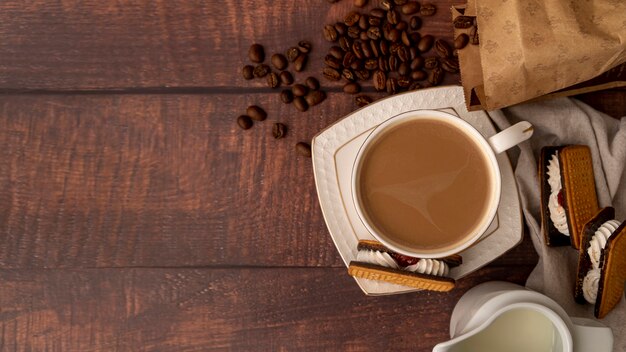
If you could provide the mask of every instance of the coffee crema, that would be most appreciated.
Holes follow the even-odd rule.
[[[438,250],[455,247],[465,242],[485,220],[491,206],[494,176],[490,169],[489,161],[475,141],[449,122],[428,118],[407,121],[391,127],[383,133],[365,150],[359,174],[358,185],[363,212],[378,233],[393,242],[413,249]]]

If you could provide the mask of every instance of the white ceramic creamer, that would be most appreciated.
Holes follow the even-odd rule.
[[[433,352],[571,352],[612,352],[613,336],[610,329],[591,319],[570,318],[555,301],[539,293],[508,282],[489,282],[477,286],[468,291],[458,302],[452,314],[450,326],[451,340],[434,346]]]

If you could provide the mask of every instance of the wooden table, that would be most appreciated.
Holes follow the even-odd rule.
[[[318,76],[328,44],[322,40],[321,28],[342,18],[352,6],[349,0],[331,6],[325,1],[76,1],[4,1],[0,6],[0,351],[163,351],[250,350],[295,351],[307,350],[430,351],[433,345],[447,338],[449,317],[456,300],[470,287],[488,280],[507,280],[522,284],[537,260],[532,246],[528,240],[487,267],[458,282],[458,288],[447,294],[425,292],[387,297],[365,297],[347,272],[330,239],[316,197],[310,159],[298,156],[292,148],[354,109],[352,98],[341,93],[340,85],[323,82],[329,98],[303,115],[282,102],[262,81],[244,81],[239,74],[251,42],[263,43],[268,53],[284,50],[305,38],[315,45],[307,71],[297,77]],[[626,112],[625,90],[611,90],[580,97],[589,104],[616,116]],[[423,31],[450,38],[448,6],[462,1],[441,0],[438,15],[426,20]],[[263,106],[271,116],[248,131],[239,131],[234,119],[253,103]],[[269,134],[274,121],[286,122],[290,129],[287,138],[275,141]]]

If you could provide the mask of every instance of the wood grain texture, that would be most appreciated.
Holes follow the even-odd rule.
[[[449,293],[413,293],[394,296],[366,297],[346,274],[346,269],[298,268],[270,269],[124,269],[63,270],[0,270],[0,318],[0,351],[302,351],[430,351],[435,344],[448,339],[448,323],[452,309],[462,294],[476,284],[492,279],[523,283],[532,267],[527,265],[513,270],[494,268],[484,269],[458,282],[458,287]]]

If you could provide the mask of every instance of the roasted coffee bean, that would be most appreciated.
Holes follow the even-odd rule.
[[[362,42],[357,40],[357,41],[354,42],[352,46],[352,51],[354,54],[358,59],[362,59],[364,58],[364,54],[362,50],[361,45]]]
[[[279,70],[283,70],[287,67],[288,63],[286,58],[284,55],[280,54],[273,54],[271,58],[271,62],[274,67]]]
[[[354,81],[356,78],[352,70],[348,69],[349,68],[344,68],[342,71],[342,76],[345,80],[350,81]]]
[[[426,72],[421,70],[412,71],[410,76],[412,80],[416,81],[420,81],[425,80],[428,76]]]
[[[378,60],[378,68],[380,71],[387,72],[389,71],[389,67],[388,58],[383,56],[380,56]]]
[[[385,23],[382,27],[382,33],[383,37],[385,40],[389,40],[389,37],[392,30],[394,29],[393,26],[388,23]]]
[[[360,36],[360,28],[357,26],[351,26],[350,28],[349,26],[347,33],[348,37],[355,39],[359,38]]]
[[[408,50],[406,49],[407,48],[403,46],[398,49],[396,54],[402,63],[403,62],[408,62],[410,58],[409,55]]]
[[[290,89],[285,89],[281,92],[280,97],[282,102],[286,104],[288,104],[292,102],[294,98],[293,94]]]
[[[265,57],[264,49],[262,45],[258,44],[254,43],[256,44],[251,45],[249,49],[248,54],[250,61],[254,63],[260,63],[264,61]]]
[[[389,54],[389,46],[387,41],[381,40],[379,44],[380,51],[380,55],[385,56]]]
[[[237,123],[240,128],[244,130],[250,129],[253,125],[253,122],[249,116],[244,115],[240,115],[237,119]]]
[[[469,38],[469,42],[473,45],[478,45],[479,43],[479,37],[478,30],[477,26],[473,26],[470,31]]]
[[[345,24],[341,22],[337,22],[334,26],[334,27],[337,32],[338,36],[342,36],[346,34],[347,32],[347,27]]]
[[[293,62],[300,56],[300,52],[298,48],[294,47],[290,47],[286,52],[286,58],[287,58],[289,62]]]
[[[363,14],[360,18],[358,22],[358,25],[360,29],[364,31],[368,29],[369,28],[368,17],[367,15]]]
[[[373,100],[369,96],[363,95],[359,95],[355,97],[355,103],[358,107],[362,107],[367,105],[371,103]]]
[[[295,60],[294,65],[294,70],[297,72],[301,72],[305,67],[308,59],[308,55],[304,54],[302,54]]]
[[[463,29],[471,27],[474,23],[474,17],[466,16],[458,16],[454,19],[453,23],[454,27],[459,29]]]
[[[371,16],[368,19],[368,23],[370,26],[377,27],[382,23],[382,20],[380,18]]]
[[[412,16],[409,22],[409,27],[413,30],[418,30],[420,29],[422,25],[422,21],[420,17],[416,16]]]
[[[345,37],[341,37],[339,40],[339,45],[342,50],[346,51],[346,52],[351,50],[351,44],[352,44],[350,39]]]
[[[384,72],[379,70],[375,72],[373,78],[373,82],[374,88],[378,91],[384,91],[386,88],[386,76]]]
[[[459,72],[459,61],[453,58],[444,58],[446,59],[442,59],[441,66],[442,69],[446,71],[451,73],[455,73]]]
[[[397,81],[395,78],[391,77],[392,78],[388,78],[386,82],[386,89],[388,94],[391,95],[396,94],[397,92],[398,86]]]
[[[294,96],[298,97],[305,96],[308,92],[308,87],[301,84],[295,84],[292,89]]]
[[[280,123],[275,123],[272,128],[272,136],[276,139],[280,139],[284,137],[287,131],[287,127],[284,124]]]
[[[361,31],[359,34],[359,39],[363,41],[368,40],[369,38],[366,31]]]
[[[415,47],[413,46],[409,48],[409,55],[411,60],[412,60],[419,56],[419,50]]]
[[[408,2],[402,6],[401,11],[404,15],[409,15],[417,13],[420,9],[420,4],[416,1],[410,1]]]
[[[410,36],[407,31],[402,31],[401,36],[401,42],[407,47],[411,47],[412,43],[411,42]]]
[[[370,27],[367,31],[368,38],[373,39],[371,40],[376,40],[380,39],[381,35],[381,32],[379,27]]]
[[[254,73],[253,75],[254,67],[250,65],[245,65],[242,69],[242,75],[245,80],[250,80],[254,78]]]
[[[356,59],[356,57],[353,52],[349,51],[344,55],[343,62],[342,62],[344,67],[350,67],[350,66]]]
[[[391,0],[382,0],[380,4],[380,7],[385,10],[388,11],[392,9],[393,8],[393,4]]]
[[[430,71],[428,78],[428,82],[435,86],[441,83],[443,79],[444,73],[444,72],[441,68],[437,67]]]
[[[420,69],[424,66],[425,59],[423,57],[419,56],[418,56],[411,61],[410,65],[410,69],[413,71]]]
[[[386,16],[388,23],[394,25],[398,23],[400,15],[399,17],[398,13],[393,9],[392,9],[388,11]]]
[[[309,53],[312,49],[312,45],[309,41],[303,40],[298,43],[298,47],[301,53]]]
[[[378,68],[378,59],[372,58],[370,59],[365,60],[364,65],[365,69],[370,70],[376,70],[374,69]]]
[[[253,73],[254,77],[259,78],[265,77],[271,70],[269,66],[265,64],[259,64],[254,68]]]
[[[398,67],[398,74],[402,76],[408,75],[410,72],[409,66],[408,63],[404,62],[402,62]]]
[[[280,79],[278,75],[274,72],[270,72],[267,76],[267,83],[268,87],[273,88],[277,88],[280,84]]]
[[[423,53],[427,52],[432,48],[434,41],[434,37],[431,35],[426,35],[422,36],[417,46],[421,53]]]
[[[360,60],[355,60],[350,66],[350,67],[352,70],[356,70],[362,68],[362,61]]]
[[[359,70],[355,70],[354,73],[357,79],[360,80],[364,81],[369,79],[370,77],[370,71],[366,69],[357,69]]]
[[[345,25],[349,27],[354,25],[357,24],[360,18],[360,14],[358,12],[354,11],[350,12],[344,19],[344,21]]]
[[[258,121],[262,121],[266,119],[267,118],[267,114],[263,109],[258,106],[254,105],[250,106],[246,109],[246,115],[250,117],[252,119]]]
[[[410,91],[420,89],[422,88],[421,84],[417,82],[412,82],[407,89]]]
[[[396,29],[392,29],[390,32],[388,40],[392,42],[398,42],[400,39],[401,33]]]
[[[457,49],[462,49],[467,45],[469,41],[469,37],[467,34],[463,33],[461,33],[455,38],[454,43],[454,48]]]
[[[370,58],[374,56],[372,52],[371,47],[369,40],[362,42],[361,47],[363,54],[365,58]]]
[[[419,11],[421,16],[431,16],[435,14],[436,13],[436,9],[435,5],[428,3],[424,4],[422,4]]]
[[[401,32],[407,29],[408,29],[408,25],[406,21],[402,21],[402,20],[398,22],[398,23],[395,27],[397,30]]]
[[[355,7],[361,8],[366,6],[368,1],[369,0],[354,0],[353,4],[354,4]]]
[[[404,5],[409,1],[407,0],[394,0],[394,4],[398,6],[400,6]]]
[[[339,60],[342,60],[345,53],[343,49],[342,49],[338,46],[333,46],[329,49],[328,54],[335,58]]]
[[[406,76],[401,76],[397,78],[397,83],[399,87],[406,88],[411,84],[411,80]]]
[[[436,53],[442,58],[446,58],[452,56],[452,52],[453,50],[447,42],[442,39],[437,39],[434,45]]]
[[[336,69],[340,69],[341,67],[341,61],[335,57],[331,55],[326,55],[324,59],[324,63],[329,67]]]
[[[307,111],[309,107],[307,102],[306,101],[303,97],[299,96],[300,97],[295,97],[293,103],[297,110],[303,112]]]
[[[399,43],[391,43],[389,47],[390,55],[393,54],[397,54],[398,51],[400,47],[403,47],[403,44]]]
[[[398,69],[399,61],[395,55],[390,55],[389,58],[388,62],[389,64],[389,70],[391,71],[395,71]]]
[[[316,91],[314,90],[318,90],[320,88],[320,84],[318,80],[316,78],[312,77],[308,77],[305,81],[306,86],[310,89]]]
[[[337,31],[333,25],[326,25],[323,30],[323,35],[326,41],[333,42],[337,41],[338,35]]]
[[[329,67],[327,67],[322,70],[322,75],[327,79],[331,81],[336,81],[340,80],[341,76],[341,74],[336,70]]]
[[[420,83],[420,84],[422,88],[429,88],[433,86],[434,85],[427,81],[423,82]]]
[[[431,70],[439,66],[439,60],[435,57],[429,57],[425,59],[424,67],[427,69]]]
[[[308,143],[302,142],[300,142],[295,145],[296,152],[300,155],[306,157],[311,157],[311,147]],[[307,109],[303,110],[304,111]]]
[[[344,85],[343,90],[344,93],[349,94],[356,94],[360,92],[361,88],[359,84],[355,82],[351,82]]]
[[[412,44],[418,44],[421,39],[421,36],[419,32],[412,32],[414,33],[410,33],[409,36]],[[417,48],[416,49],[417,51]]]
[[[370,14],[370,18],[373,17],[383,19],[385,16],[386,15],[384,10],[380,8],[375,8],[371,10],[369,14]]]
[[[281,83],[285,85],[291,85],[293,82],[293,77],[289,71],[282,71],[279,76]]]
[[[308,92],[310,93],[304,97],[306,102],[309,106],[314,106],[320,103],[326,99],[326,95],[324,91],[319,90],[315,90],[315,91]]]

